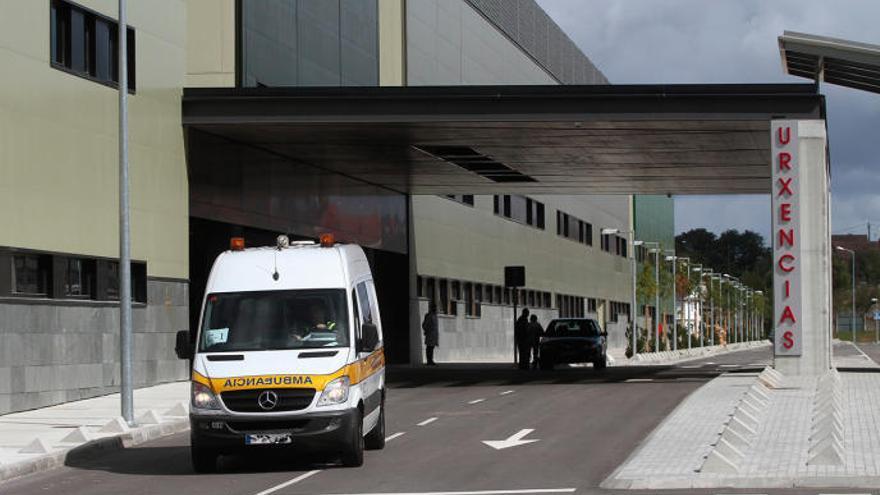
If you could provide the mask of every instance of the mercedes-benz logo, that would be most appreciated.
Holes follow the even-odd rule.
[[[274,391],[268,390],[261,393],[258,397],[257,401],[260,408],[267,411],[275,408],[279,401],[279,397]]]

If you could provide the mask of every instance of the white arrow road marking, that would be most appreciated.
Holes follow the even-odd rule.
[[[255,495],[266,495],[270,494],[294,484],[321,472],[321,470],[314,470],[305,473],[295,478],[260,492]]]
[[[495,441],[483,441],[483,443],[497,450],[505,449],[511,447],[519,446],[539,441],[538,439],[523,440],[523,438],[533,432],[535,429],[523,429],[505,440]]]
[[[425,426],[437,420],[439,418],[435,417],[431,417],[419,423],[417,423],[417,426]]]
[[[398,432],[386,437],[385,440],[387,442],[391,441],[404,435],[406,433],[404,432]]]
[[[485,401],[485,398],[480,398],[468,402],[468,404],[472,405],[477,404],[481,402]]]

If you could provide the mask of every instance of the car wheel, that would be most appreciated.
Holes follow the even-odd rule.
[[[604,354],[600,358],[593,363],[596,370],[602,370],[606,368],[607,366],[607,358]]]
[[[541,370],[553,370],[554,366],[554,364],[551,360],[547,359],[541,359],[539,363],[539,366]]]
[[[383,400],[380,406],[379,420],[372,430],[365,438],[365,448],[368,450],[379,450],[384,449],[385,445],[385,405]]]
[[[191,441],[191,460],[194,471],[198,473],[213,473],[217,471],[217,464],[219,453],[216,449],[208,448],[198,445],[196,441]]]
[[[341,458],[342,464],[346,467],[358,467],[363,466],[365,441],[363,434],[363,417],[362,413],[358,411],[355,418],[355,424],[352,429],[351,436],[348,443],[344,448]]]

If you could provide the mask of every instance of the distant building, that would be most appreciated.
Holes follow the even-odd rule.
[[[876,250],[880,250],[880,240],[872,241],[869,239],[867,235],[857,234],[847,234],[843,235],[832,235],[832,245],[841,247],[855,251]]]

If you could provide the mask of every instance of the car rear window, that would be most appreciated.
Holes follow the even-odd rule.
[[[554,320],[550,322],[546,331],[546,336],[563,337],[569,336],[574,337],[594,337],[599,336],[599,332],[598,325],[592,320],[577,319],[575,320]]]

